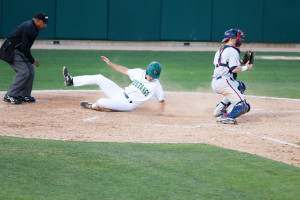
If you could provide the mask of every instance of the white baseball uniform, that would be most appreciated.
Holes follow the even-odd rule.
[[[240,66],[239,56],[240,52],[236,47],[230,46],[224,46],[217,51],[214,58],[214,62],[213,62],[215,66],[212,83],[211,85],[213,90],[217,93],[224,95],[224,99],[221,101],[226,104],[230,102],[234,105],[233,106],[239,102],[244,100],[244,98],[240,91],[238,89],[239,84],[235,79],[234,75],[235,76],[232,72],[237,66]]]
[[[132,82],[129,86],[124,89],[120,87],[115,83],[109,79],[100,74],[98,75],[90,75],[73,77],[73,85],[76,86],[92,85],[94,84],[99,85],[100,89],[109,97],[107,98],[101,98],[95,103],[102,108],[110,109],[116,111],[131,111],[140,106],[146,102],[153,99],[157,99],[159,101],[165,101],[164,92],[160,83],[158,79],[155,79],[150,82],[146,79],[146,71],[141,69],[128,69],[128,75]]]

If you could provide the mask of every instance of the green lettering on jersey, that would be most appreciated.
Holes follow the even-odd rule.
[[[142,85],[144,84],[142,83],[137,80],[133,80],[132,85],[136,87],[138,89],[143,93],[145,97],[149,95],[150,92],[149,91],[145,86],[146,85]]]

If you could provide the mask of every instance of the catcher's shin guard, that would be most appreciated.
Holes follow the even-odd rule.
[[[221,101],[216,107],[213,113],[214,116],[216,117],[220,116],[224,113],[227,113],[227,110],[226,110],[231,104],[230,102],[226,104]]]
[[[232,118],[236,118],[245,113],[249,112],[250,110],[250,104],[247,103],[245,99],[244,101],[241,101],[234,106],[232,110],[228,115],[228,117]]]

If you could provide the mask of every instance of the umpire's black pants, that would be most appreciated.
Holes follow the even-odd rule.
[[[9,64],[14,70],[16,73],[13,81],[8,90],[6,94],[10,96],[16,96],[14,97],[21,96],[31,96],[31,93],[33,85],[35,71],[34,67],[28,60],[23,53],[18,50],[15,50],[14,60],[13,64]]]

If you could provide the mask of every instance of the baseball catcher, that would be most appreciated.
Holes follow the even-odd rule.
[[[140,106],[146,102],[152,99],[157,99],[159,103],[159,111],[164,112],[165,102],[164,92],[160,83],[158,79],[160,76],[162,67],[160,63],[156,62],[151,62],[145,70],[137,68],[136,69],[132,69],[112,63],[107,57],[101,56],[102,60],[109,66],[117,71],[126,75],[130,78],[132,82],[129,86],[124,89],[120,87],[115,83],[109,79],[100,74],[96,75],[92,75],[80,76],[72,77],[68,72],[67,68],[63,66],[63,74],[65,81],[65,86],[70,86],[72,85],[76,87],[79,86],[90,85],[94,84],[98,85],[103,92],[109,97],[107,98],[101,98],[94,103],[91,103],[84,101],[79,104],[84,108],[102,111],[131,111]]]
[[[243,94],[246,89],[245,83],[236,80],[238,73],[251,70],[253,66],[254,58],[254,52],[250,51],[246,51],[245,55],[241,61],[239,57],[240,53],[240,47],[244,40],[245,34],[239,29],[228,29],[224,34],[224,39],[221,41],[226,44],[220,48],[216,53],[214,59],[214,66],[215,66],[212,83],[212,88],[215,92],[224,96],[222,100],[216,107],[213,113],[217,118],[218,116],[217,122],[222,122],[220,123],[226,124],[230,123],[237,124],[236,118],[250,111],[250,104],[247,103],[243,96]],[[228,113],[227,109],[231,104],[233,107]],[[241,66],[242,63],[245,66]]]

